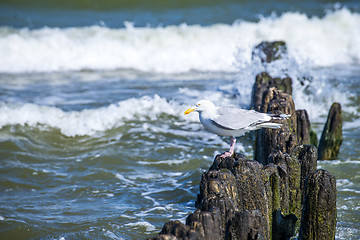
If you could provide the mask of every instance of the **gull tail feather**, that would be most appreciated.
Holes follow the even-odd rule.
[[[276,129],[281,128],[282,124],[278,123],[266,122],[264,123],[258,124],[257,127],[263,128],[267,128]]]
[[[265,122],[258,125],[256,125],[263,128],[267,128],[276,129],[281,128],[282,124],[280,123],[275,123],[270,121],[275,120],[282,120],[287,119],[292,116],[288,114],[268,114],[271,118],[272,119],[268,122]]]
[[[289,114],[268,114],[271,118],[272,116],[272,119],[280,120],[283,119],[287,119],[292,116]]]

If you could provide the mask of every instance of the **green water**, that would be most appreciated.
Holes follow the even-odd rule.
[[[302,85],[294,80],[293,93],[297,109],[307,109],[314,129],[320,136],[329,108],[334,100],[342,104],[344,123],[343,128],[344,140],[337,160],[318,162],[319,167],[329,170],[337,179],[337,207],[338,213],[336,239],[359,239],[360,219],[360,136],[358,131],[360,116],[360,82],[358,41],[359,3],[345,0],[341,3],[318,1],[293,2],[243,1],[208,2],[202,1],[108,1],[102,2],[86,1],[0,1],[0,239],[143,239],[158,234],[166,221],[183,220],[195,209],[194,205],[202,173],[210,167],[216,154],[223,152],[229,148],[229,139],[219,137],[205,131],[199,123],[196,115],[184,116],[183,112],[201,98],[208,98],[220,105],[249,106],[253,82],[257,73],[266,70],[280,75],[286,68],[295,79],[310,75],[312,80]],[[263,40],[276,40],[280,37],[287,41],[291,55],[284,64],[263,66],[251,59],[251,49]],[[246,136],[238,139],[236,150],[252,158],[252,141]]]

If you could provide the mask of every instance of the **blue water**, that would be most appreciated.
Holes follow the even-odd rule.
[[[337,179],[338,201],[338,217],[336,239],[360,239],[360,217],[360,135],[358,129],[360,125],[360,5],[357,1],[330,2],[315,1],[240,1],[212,1],[150,2],[134,1],[125,3],[106,1],[100,4],[86,1],[5,1],[0,2],[0,239],[144,239],[157,234],[166,222],[177,219],[183,221],[186,216],[195,210],[194,203],[198,192],[201,174],[210,167],[215,155],[228,149],[229,139],[219,137],[205,131],[199,123],[196,114],[185,116],[182,112],[201,98],[207,98],[220,105],[249,106],[255,74],[265,70],[276,76],[290,75],[294,79],[310,76],[312,80],[303,84],[295,80],[293,84],[293,96],[297,109],[307,109],[313,128],[320,137],[330,105],[336,101],[342,103],[344,140],[337,160],[319,162],[319,167],[329,170]],[[282,60],[264,66],[251,56],[252,48],[262,41],[285,40],[290,54]],[[238,140],[235,150],[252,159],[252,141],[246,136]]]

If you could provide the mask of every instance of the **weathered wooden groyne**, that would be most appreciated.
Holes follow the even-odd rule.
[[[195,204],[196,210],[186,218],[186,222],[172,221],[165,224],[159,235],[151,239],[207,239],[211,240],[224,239],[289,239],[297,235],[299,239],[334,239],[336,223],[336,184],[334,176],[325,170],[317,170],[317,162],[318,156],[317,147],[310,144],[315,142],[311,138],[311,126],[306,110],[296,110],[291,94],[292,79],[288,78],[282,79],[278,78],[274,79],[267,73],[260,73],[256,78],[253,90],[252,103],[252,108],[264,112],[291,114],[291,118],[278,121],[282,123],[281,129],[261,129],[256,132],[254,143],[254,160],[250,160],[239,154],[224,158],[216,156],[212,165],[201,177],[200,190]],[[281,43],[263,43],[257,46],[257,52],[261,51],[266,54],[265,63],[281,57],[275,48],[280,46],[281,51],[286,51],[286,46]],[[330,119],[339,119],[337,111],[333,110]],[[339,124],[330,123],[328,129],[339,129]]]

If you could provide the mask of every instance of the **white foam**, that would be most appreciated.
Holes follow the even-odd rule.
[[[121,174],[120,173],[116,173],[115,176],[116,178],[126,183],[131,185],[135,185],[135,182],[126,178]]]
[[[119,127],[123,125],[125,121],[134,120],[156,120],[158,115],[163,114],[173,115],[181,118],[183,115],[183,110],[186,106],[181,106],[177,103],[169,102],[164,98],[155,95],[151,97],[147,96],[139,98],[131,98],[105,107],[94,109],[87,109],[80,111],[76,111],[66,112],[56,107],[42,106],[32,104],[16,105],[4,103],[0,103],[0,128],[9,125],[27,125],[32,127],[36,127],[42,125],[53,128],[58,128],[65,136],[72,136],[93,135],[97,133]]]
[[[318,168],[323,168],[320,166],[325,165],[336,165],[347,164],[358,165],[360,164],[360,160],[346,159],[344,160],[325,160],[318,162]]]
[[[304,57],[312,60],[317,66],[328,66],[336,64],[340,64],[359,63],[360,59],[360,14],[356,13],[351,13],[348,9],[344,8],[333,12],[329,12],[325,17],[321,18],[316,17],[308,18],[305,14],[293,13],[284,13],[281,17],[273,19],[271,18],[264,18],[259,24],[258,35],[268,40],[276,40],[280,39],[285,40],[292,55],[297,56],[302,59],[296,59],[300,62]]]
[[[154,231],[156,230],[155,226],[149,223],[150,222],[143,221],[139,221],[134,223],[129,223],[125,224],[126,227],[130,227],[135,228],[137,229],[141,227],[145,227],[148,232]]]
[[[324,122],[332,103],[339,102],[342,106],[343,111],[356,114],[356,108],[351,107],[352,103],[350,99],[356,97],[357,93],[352,91],[345,86],[342,86],[342,81],[348,78],[341,76],[345,73],[353,76],[357,73],[351,74],[353,67],[348,66],[319,68],[314,69],[314,64],[308,59],[297,60],[296,57],[290,54],[281,59],[265,65],[256,59],[250,62],[242,61],[242,58],[237,58],[239,67],[238,80],[235,86],[241,94],[242,102],[249,102],[251,98],[252,82],[246,79],[255,79],[256,75],[263,71],[267,72],[273,77],[281,77],[279,78],[291,77],[293,84],[293,90],[292,94],[295,104],[296,109],[306,109],[309,115],[311,122]]]
[[[345,121],[343,124],[343,129],[346,130],[355,131],[360,128],[360,117],[359,117],[355,119],[354,118],[352,122],[348,121]],[[351,112],[355,115],[357,115],[357,112],[355,111]]]
[[[123,214],[119,216],[125,218],[130,219],[136,219],[136,217],[132,215]],[[121,207],[118,209],[122,210],[124,208]]]
[[[344,188],[340,190],[343,192],[350,192],[358,194],[360,194],[360,191],[348,188]]]
[[[108,197],[113,197],[116,196],[112,193],[106,193],[104,194]]]
[[[143,179],[158,179],[162,177],[162,174],[158,173],[149,172],[143,173],[145,172],[141,172],[141,173],[134,175],[128,177],[134,180]]]
[[[158,212],[166,212],[167,209],[163,207],[159,206],[155,206],[155,207],[136,213],[137,216],[142,217],[149,215],[147,214],[155,211]]]
[[[171,165],[177,165],[185,163],[189,161],[188,159],[179,160],[177,159],[173,159],[171,160],[163,160],[154,162],[142,161],[138,161],[139,164],[146,165],[161,165],[161,164],[173,166]]]
[[[325,123],[329,110],[331,106],[334,102],[339,102],[342,106],[343,111],[348,111],[347,105],[349,102],[349,97],[353,95],[352,93],[347,90],[342,90],[333,86],[327,79],[323,79],[323,77],[329,77],[329,75],[324,75],[321,77],[314,75],[312,82],[308,85],[301,86],[297,80],[293,81],[294,86],[293,98],[295,103],[296,109],[306,109],[312,122],[318,122]]]
[[[347,187],[353,186],[354,184],[354,183],[347,179],[337,179],[336,182],[336,184],[338,188],[342,188],[346,186]]]
[[[208,27],[180,25],[182,26],[174,26],[151,28],[142,28],[128,27],[124,29],[112,29],[96,26],[89,27],[61,29],[55,28],[44,28],[36,30],[30,30],[26,29],[16,30],[4,28],[0,29],[4,33],[0,39],[0,72],[54,71],[90,69],[134,69],[151,72],[185,72],[193,69],[218,71],[231,68],[232,64],[232,53],[236,45],[236,39],[233,35],[233,27],[228,25],[216,25]]]
[[[304,58],[312,60],[316,66],[327,66],[335,64],[360,64],[360,14],[354,13],[345,8],[329,13],[322,18],[315,17],[309,18],[305,14],[289,12],[277,17],[273,16],[261,19],[258,23],[253,22],[239,21],[231,25],[217,24],[210,26],[186,25],[159,27],[135,27],[130,24],[126,24],[126,28],[114,29],[97,26],[70,28],[44,28],[32,30],[26,29],[13,29],[5,27],[0,27],[0,72],[14,73],[23,72],[39,72],[88,69],[134,69],[142,71],[168,73],[187,72],[191,70],[204,71],[236,71],[236,58],[235,53],[239,53],[238,48],[242,49],[241,58],[250,62],[252,48],[261,41],[285,40],[288,45],[289,52],[300,60]]]
[[[105,236],[110,237],[108,238],[113,239],[115,240],[120,239],[116,234],[109,230],[103,228],[102,231],[104,232]]]

